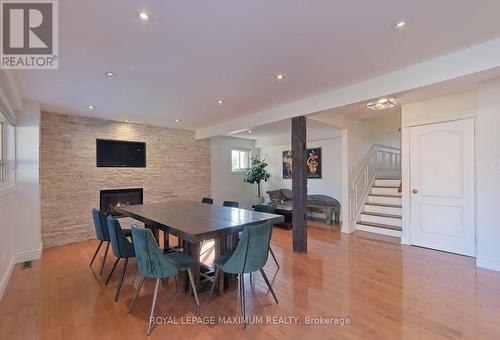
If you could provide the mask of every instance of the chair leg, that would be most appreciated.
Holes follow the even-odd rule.
[[[280,267],[280,266],[274,253],[271,247],[269,247],[269,250],[273,258],[275,263],[276,263],[278,270]]]
[[[105,247],[105,252],[100,269],[99,274],[100,275],[102,275],[103,271],[103,270],[105,263],[109,248],[110,244],[109,240],[108,242],[107,240],[106,249]]]
[[[105,285],[108,285],[109,282],[111,277],[112,277],[113,272],[114,274],[115,269],[117,266],[120,259],[121,258],[117,258],[114,263],[112,268],[105,283]]]
[[[278,304],[278,300],[272,287],[263,269],[261,267],[260,271],[266,283],[274,298],[276,303]]]
[[[126,258],[124,264],[123,271],[118,285],[116,290],[115,297],[114,301],[116,302],[118,299],[123,282],[127,266],[128,262],[128,258]]]
[[[208,301],[208,303],[210,303],[216,286],[218,284],[218,280],[220,269],[218,268],[215,269],[215,274],[214,279],[212,283],[212,285],[209,296]]]
[[[91,267],[101,247],[103,243],[103,241],[101,240],[93,256],[89,266]]]
[[[131,312],[135,304],[135,302],[139,294],[146,277],[142,277],[139,283],[139,285],[135,295],[129,307],[128,312],[129,313]]]
[[[189,278],[194,295],[197,307],[200,308],[200,306],[197,294],[197,290],[195,286],[193,277],[192,273],[191,268],[189,268],[187,269]]]
[[[156,282],[155,289],[153,297],[153,301],[152,303],[150,317],[149,317],[147,333],[145,333],[149,336],[151,333],[152,322],[154,319],[154,312],[157,298],[159,286],[160,284],[160,279],[157,279]]]
[[[245,329],[246,327],[246,314],[245,297],[244,278],[244,274],[242,273],[240,274],[239,275],[240,297],[241,308],[242,320],[242,328]]]

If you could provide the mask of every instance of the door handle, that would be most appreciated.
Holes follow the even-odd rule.
[[[418,192],[418,190],[417,189],[413,189],[412,192],[413,194],[417,194]]]

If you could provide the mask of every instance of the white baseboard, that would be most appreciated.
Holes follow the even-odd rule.
[[[15,264],[39,259],[41,258],[41,254],[44,244],[40,243],[39,249],[34,250],[26,252],[16,253],[13,254],[10,261],[7,269],[5,273],[0,282],[0,300],[1,300],[6,289],[12,273]]]
[[[28,261],[36,260],[41,258],[41,253],[43,248],[43,244],[41,242],[40,245],[38,249],[30,251],[17,253],[14,254],[15,259],[15,263],[20,263]]]
[[[476,266],[479,267],[496,271],[500,271],[500,260],[496,259],[489,258],[483,257],[482,258],[478,257],[477,259],[476,257]]]
[[[15,259],[15,255],[13,254],[10,261],[6,271],[0,282],[0,301],[3,297],[3,295],[6,289],[13,270],[15,263],[16,265]]]

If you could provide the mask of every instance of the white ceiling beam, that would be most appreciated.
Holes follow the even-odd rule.
[[[235,119],[196,130],[195,133],[196,139],[202,139],[224,134],[286,119],[301,115],[306,115],[368,100],[414,89],[500,67],[500,37],[481,44],[396,71],[335,90],[327,92]]]

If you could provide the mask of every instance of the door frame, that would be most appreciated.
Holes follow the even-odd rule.
[[[475,112],[465,112],[452,117],[446,117],[438,119],[433,119],[423,120],[416,122],[410,122],[402,125],[401,134],[401,155],[402,193],[402,229],[401,244],[412,245],[411,234],[411,189],[409,185],[411,183],[410,166],[410,129],[413,127],[427,125],[471,119],[473,120],[474,128],[474,183],[476,185],[477,168],[476,156],[477,152],[476,117]],[[476,198],[477,186],[474,185],[474,218],[475,252],[474,257],[477,258],[477,229]]]

